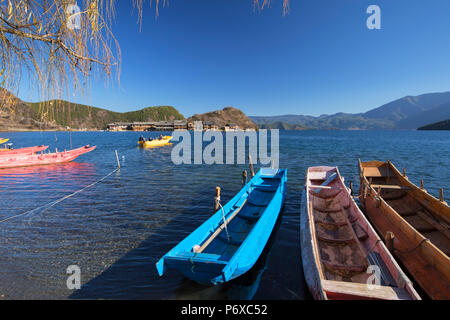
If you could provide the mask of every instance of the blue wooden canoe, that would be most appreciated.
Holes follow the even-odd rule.
[[[176,269],[185,276],[201,284],[214,285],[229,281],[242,275],[252,268],[262,252],[271,234],[280,212],[284,201],[286,192],[287,170],[283,169],[276,169],[262,168],[231,200],[206,221],[159,260],[156,264],[159,275],[163,275],[166,268]],[[224,229],[224,220],[229,222]]]

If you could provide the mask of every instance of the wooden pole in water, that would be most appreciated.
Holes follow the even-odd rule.
[[[120,163],[118,155],[117,150],[115,150],[116,158],[119,170],[121,166],[120,167]]]
[[[252,161],[252,159],[250,155],[248,157],[250,170],[251,178],[253,178],[255,174],[254,171]]]
[[[219,210],[220,206],[220,195],[221,189],[218,185],[216,188],[216,194],[214,199],[215,201],[215,211]]]
[[[395,237],[393,232],[389,231],[387,232],[386,233],[384,237],[385,243],[385,244],[388,250],[392,253],[393,253],[394,249],[394,239]]]
[[[247,182],[247,172],[245,169],[242,174],[242,185],[245,185]]]
[[[350,191],[350,195],[353,195],[353,184],[351,180],[349,184]]]
[[[404,167],[403,170],[403,177],[406,177],[406,171]]]
[[[420,181],[420,189],[423,190],[424,189],[423,180],[422,178]]]
[[[440,201],[443,202],[444,202],[444,197],[443,190],[441,187],[440,192]]]

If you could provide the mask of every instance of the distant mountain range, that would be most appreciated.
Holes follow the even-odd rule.
[[[242,128],[260,128],[290,130],[319,129],[340,129],[353,130],[376,129],[416,129],[428,124],[450,119],[450,92],[432,93],[415,96],[409,96],[393,101],[364,113],[353,114],[347,113],[338,113],[331,115],[322,115],[317,117],[302,115],[256,116],[247,117],[241,110],[231,107],[198,115],[191,116],[190,120],[212,121],[218,126],[233,123]],[[135,122],[183,120],[184,116],[171,106],[164,106],[148,107],[137,111],[121,113],[95,107],[77,104],[61,100],[54,100],[37,103],[30,103],[22,101],[4,89],[0,88],[0,130],[6,131],[21,130],[64,130],[68,127],[75,129],[105,129],[107,124],[115,122]]]
[[[250,116],[249,118],[261,128],[275,128],[287,130],[316,129],[345,129],[349,130],[368,129],[416,129],[424,125],[450,118],[450,92],[432,93],[415,96],[408,96],[388,103],[364,113],[353,114],[347,113],[338,113],[331,115],[323,115],[316,117],[312,116],[298,115],[264,116]]]

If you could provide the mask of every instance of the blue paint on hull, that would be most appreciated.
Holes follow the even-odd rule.
[[[176,269],[185,276],[201,284],[214,285],[229,281],[242,275],[251,269],[261,254],[272,232],[284,202],[286,193],[287,170],[262,168],[223,208],[223,213],[221,209],[161,258],[156,265],[159,275],[163,275],[166,268]],[[227,224],[227,228],[220,233],[201,253],[194,253],[192,248],[196,245],[201,246],[223,223],[223,214],[226,219],[242,206],[242,210]]]

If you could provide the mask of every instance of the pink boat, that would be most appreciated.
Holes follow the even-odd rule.
[[[36,165],[42,165],[60,163],[69,162],[81,155],[89,152],[95,149],[96,145],[91,147],[88,145],[83,147],[71,150],[61,152],[49,153],[45,154],[41,152],[40,154],[17,154],[8,156],[4,156],[0,157],[0,168],[6,168],[27,166]]]
[[[47,146],[42,145],[40,146],[36,146],[23,148],[15,149],[0,149],[0,156],[6,156],[22,154],[27,154],[31,155],[35,153],[40,152],[47,149],[49,147]]]

